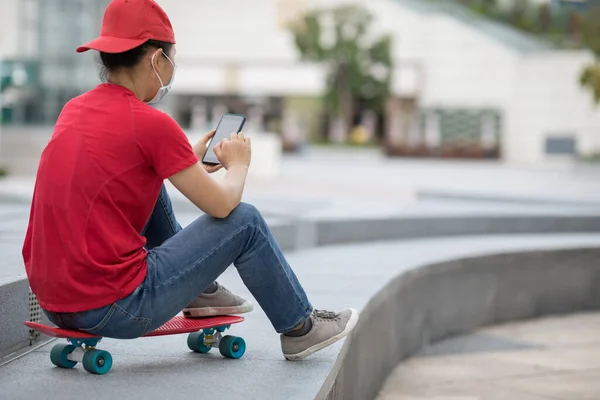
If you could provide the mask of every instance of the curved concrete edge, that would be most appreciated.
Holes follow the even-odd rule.
[[[451,336],[471,331],[481,326],[540,316],[596,309],[600,308],[600,263],[600,249],[582,248],[577,249],[522,252],[467,258],[430,265],[403,273],[388,284],[371,299],[363,311],[358,326],[345,342],[333,368],[316,398],[331,400],[365,400],[374,398],[393,369],[404,359],[413,354],[425,345]]]

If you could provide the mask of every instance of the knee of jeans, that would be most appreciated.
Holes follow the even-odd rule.
[[[242,202],[232,212],[235,216],[240,218],[245,221],[252,220],[252,219],[263,220],[259,210],[254,206],[248,203]]]

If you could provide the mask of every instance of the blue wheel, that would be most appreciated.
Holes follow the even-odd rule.
[[[85,370],[93,374],[102,375],[108,373],[112,366],[112,356],[106,351],[93,349],[86,352],[83,357],[82,363]]]
[[[244,340],[240,337],[230,336],[229,335],[223,337],[219,344],[219,348],[220,352],[224,357],[233,359],[237,359],[241,358],[244,354],[246,349],[246,345]]]
[[[188,335],[187,343],[190,350],[199,353],[208,353],[212,347],[204,344],[205,333],[201,332],[196,332]]]
[[[78,363],[70,360],[66,357],[78,347],[70,344],[57,344],[51,349],[50,356],[51,362],[56,366],[62,368],[73,368]]]

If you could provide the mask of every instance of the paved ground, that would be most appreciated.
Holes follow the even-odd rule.
[[[0,368],[0,398],[13,400],[39,398],[50,400],[80,399],[84,395],[87,400],[105,399],[108,393],[112,398],[145,399],[152,398],[187,399],[199,396],[234,399],[313,399],[333,364],[341,343],[301,363],[285,362],[281,356],[278,337],[261,310],[250,313],[245,323],[235,327],[232,333],[244,337],[248,344],[248,353],[243,359],[236,361],[222,359],[216,353],[206,356],[191,354],[187,349],[184,336],[139,339],[130,341],[105,340],[101,347],[113,353],[115,360],[113,372],[103,377],[91,376],[80,369],[63,370],[52,367],[47,356],[51,346],[46,346]],[[563,235],[533,236],[508,235],[489,237],[467,237],[327,247],[289,254],[288,259],[305,287],[314,306],[333,309],[352,307],[362,310],[369,299],[391,279],[404,271],[423,265],[460,257],[501,252],[537,249],[593,247],[600,245],[600,235]],[[229,270],[221,281],[234,290],[250,297],[234,270]]]
[[[469,335],[449,339],[426,348],[421,354],[403,363],[392,373],[377,400],[594,400],[600,399],[600,313],[589,313],[512,323],[485,328]]]
[[[343,203],[349,198],[359,201],[376,202],[394,202],[411,200],[424,195],[432,196],[511,200],[519,202],[560,202],[591,203],[600,200],[599,164],[547,164],[543,166],[514,166],[491,161],[475,161],[416,159],[389,159],[376,150],[354,149],[338,149],[328,148],[309,148],[306,153],[294,156],[285,156],[282,160],[279,178],[271,180],[250,179],[245,194],[253,198],[266,197],[270,199],[325,200]],[[24,180],[0,180],[0,194],[7,189],[26,194],[30,193],[30,182]]]
[[[388,159],[377,150],[372,151],[340,149],[339,150],[311,148],[305,155],[286,158],[282,166],[282,176],[296,183],[313,181],[318,177],[332,185],[349,187],[356,186],[358,182],[366,188],[375,190],[380,187],[386,187],[388,191],[394,191],[417,195],[430,194],[460,196],[468,198],[493,198],[509,200],[584,202],[592,202],[600,200],[600,182],[597,178],[600,173],[600,164],[569,164],[559,163],[540,166],[507,165],[493,161],[473,161],[418,159]],[[370,199],[370,190],[364,190],[364,196]]]

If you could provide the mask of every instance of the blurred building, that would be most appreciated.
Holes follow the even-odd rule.
[[[292,145],[306,141],[308,135],[315,137],[325,121],[322,111],[320,96],[324,89],[325,79],[324,71],[320,66],[299,62],[293,38],[288,29],[288,23],[311,5],[304,0],[251,0],[201,1],[159,0],[161,4],[170,16],[176,30],[178,72],[173,92],[164,105],[185,127],[205,130],[215,125],[224,111],[246,113],[250,119],[248,128],[283,133],[285,143]],[[416,92],[416,68],[405,61],[396,68],[394,90],[403,97],[412,98]]]
[[[4,123],[18,124],[53,123],[66,101],[97,84],[98,80],[93,54],[77,55],[74,50],[83,40],[97,35],[104,10],[110,0],[2,0],[0,6],[0,76],[2,76],[2,104]]]
[[[511,162],[536,163],[600,151],[600,111],[594,108],[590,95],[578,86],[578,75],[583,67],[595,60],[592,52],[555,49],[547,43],[500,24],[489,21],[447,1],[403,0],[353,1],[369,8],[376,18],[376,31],[393,34],[395,67],[391,98],[386,115],[374,115],[365,109],[360,115],[368,137],[382,135],[398,154],[486,157],[498,157]],[[319,66],[299,62],[293,39],[285,25],[305,10],[348,2],[343,0],[157,0],[169,15],[176,30],[178,72],[172,92],[161,106],[170,113],[187,129],[195,131],[213,128],[224,111],[239,112],[249,115],[249,130],[261,130],[281,133],[289,144],[300,143],[322,131],[324,118],[319,99],[325,80],[324,70]],[[77,45],[97,35],[106,0],[2,0],[0,53],[7,70],[23,64],[31,83],[12,107],[12,122],[52,123],[65,100],[98,83],[92,54],[82,55],[74,53]]]
[[[392,99],[383,125],[386,137],[405,153],[481,156],[497,155],[508,161],[534,163],[599,151],[600,110],[594,109],[590,95],[578,86],[578,75],[583,67],[595,60],[592,52],[555,49],[549,44],[511,28],[482,18],[448,2],[437,3],[420,0],[372,0],[358,3],[368,7],[377,19],[377,31],[393,33],[396,65]],[[200,126],[218,117],[224,108],[241,112],[254,109],[253,123],[293,135],[318,127],[320,113],[317,99],[323,88],[324,76],[320,67],[299,62],[292,38],[286,31],[285,24],[288,19],[311,7],[324,7],[347,2],[343,0],[236,0],[208,1],[160,0],[175,25],[178,42],[178,81],[170,107],[183,120],[197,121]]]

